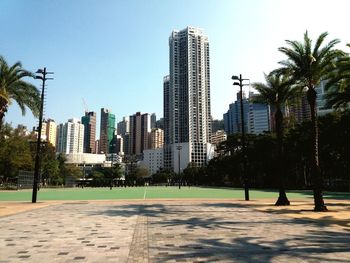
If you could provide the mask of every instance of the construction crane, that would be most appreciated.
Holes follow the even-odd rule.
[[[87,105],[84,98],[82,98],[82,102],[83,102],[84,109],[86,113],[89,112],[88,109]]]

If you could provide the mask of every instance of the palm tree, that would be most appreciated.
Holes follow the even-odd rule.
[[[1,124],[9,105],[11,104],[12,100],[16,101],[24,115],[26,111],[26,106],[32,111],[33,115],[37,117],[39,115],[40,103],[40,95],[39,91],[36,87],[29,83],[23,80],[23,78],[28,77],[33,77],[32,73],[22,68],[22,64],[18,62],[11,66],[8,65],[4,58],[0,55],[0,127],[1,129]]]
[[[336,71],[332,73],[331,79],[326,83],[326,96],[325,94],[326,102],[326,107],[333,107],[337,109],[342,108],[348,108],[350,105],[350,56],[347,55],[340,58],[336,63],[337,67]],[[346,45],[350,48],[350,43]]]
[[[313,152],[313,156],[311,164],[311,175],[313,182],[313,187],[315,211],[327,211],[327,208],[324,203],[322,191],[323,184],[319,164],[318,141],[318,130],[317,121],[316,100],[317,94],[315,87],[322,80],[326,79],[328,74],[335,69],[335,63],[338,58],[343,55],[343,52],[334,48],[340,41],[335,39],[323,46],[322,45],[328,34],[327,32],[322,33],[317,39],[313,48],[312,45],[312,40],[309,38],[307,30],[304,35],[304,42],[285,40],[289,47],[280,47],[278,50],[287,56],[287,60],[279,62],[282,66],[280,69],[276,70],[277,73],[290,76],[294,83],[301,88],[307,87],[307,99],[310,107],[312,127]]]
[[[284,117],[282,111],[286,104],[288,100],[295,98],[296,93],[296,89],[290,87],[290,83],[286,77],[280,76],[273,73],[269,75],[265,75],[266,84],[264,83],[253,83],[252,86],[260,93],[253,98],[253,102],[257,102],[270,105],[274,112],[275,128],[278,146],[278,170],[280,178],[279,196],[277,201],[274,205],[289,205],[290,203],[287,197],[285,190],[285,180],[283,176],[284,172],[283,134],[283,121]]]

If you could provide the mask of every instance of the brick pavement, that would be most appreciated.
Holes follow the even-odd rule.
[[[58,203],[45,207],[8,216],[0,217],[0,263],[9,262],[215,262],[350,262],[350,232],[348,228],[332,224],[319,223],[319,221],[288,217],[282,214],[262,212],[242,202],[230,201],[185,201],[151,201],[99,202],[89,201]]]

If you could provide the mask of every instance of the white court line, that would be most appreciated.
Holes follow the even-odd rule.
[[[145,200],[146,194],[146,188],[145,186],[144,197],[143,199]]]

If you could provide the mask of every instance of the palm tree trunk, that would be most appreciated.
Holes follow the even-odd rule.
[[[283,206],[290,205],[290,203],[287,197],[285,189],[285,181],[284,166],[284,162],[283,141],[283,114],[279,108],[276,111],[275,118],[276,132],[278,147],[278,165],[277,163],[278,168],[279,188],[279,196],[277,202],[274,204],[277,206]]]
[[[1,130],[3,119],[4,117],[6,112],[7,112],[8,103],[6,99],[5,101],[5,99],[0,97],[0,128]]]
[[[312,129],[313,151],[313,155],[311,161],[311,175],[313,187],[314,205],[314,211],[326,211],[328,210],[324,203],[322,191],[323,186],[323,182],[320,169],[319,162],[318,139],[318,126],[317,122],[316,99],[317,95],[316,91],[312,85],[308,86],[307,96],[308,102],[310,106]]]

